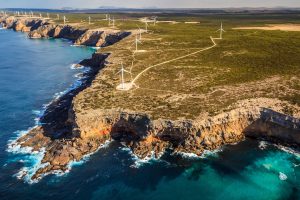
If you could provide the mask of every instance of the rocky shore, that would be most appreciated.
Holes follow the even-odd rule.
[[[19,145],[23,147],[31,147],[33,151],[45,150],[42,167],[32,176],[33,180],[40,179],[43,175],[57,171],[67,171],[71,161],[80,161],[85,155],[95,152],[108,140],[118,141],[130,148],[135,155],[142,159],[153,156],[159,158],[167,149],[176,152],[193,153],[200,156],[204,150],[215,150],[226,144],[234,144],[241,141],[246,137],[261,139],[296,147],[300,146],[300,121],[298,112],[291,116],[282,114],[287,103],[279,100],[259,99],[252,99],[239,102],[231,107],[227,111],[215,116],[200,117],[194,120],[184,120],[152,119],[151,115],[130,110],[114,109],[99,109],[83,110],[77,102],[77,95],[92,84],[94,77],[99,74],[100,69],[106,67],[106,60],[109,54],[95,53],[92,58],[82,61],[80,65],[89,66],[93,69],[85,75],[89,76],[82,85],[50,104],[41,120],[41,126],[37,126],[24,136],[18,139],[13,145]],[[44,20],[36,19],[18,19],[10,17],[1,19],[2,26],[18,31],[29,32],[29,38],[64,38],[72,40],[77,45],[82,45],[102,47],[114,44],[129,35],[129,32],[106,30],[89,30],[79,29],[66,25],[65,26],[52,24]],[[289,105],[295,110],[300,110],[296,105]]]

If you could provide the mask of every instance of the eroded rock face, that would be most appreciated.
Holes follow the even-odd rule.
[[[1,21],[2,25],[6,28],[15,30],[16,31],[29,32],[36,29],[41,26],[45,24],[47,24],[47,22],[39,19],[35,19],[19,18],[14,17],[10,16],[12,17],[2,18]]]
[[[63,38],[68,39],[74,41],[76,40],[83,34],[88,30],[84,29],[80,29],[74,28],[68,25],[62,26],[63,25],[58,25],[57,27],[56,25],[53,36],[55,38]]]
[[[105,60],[109,55],[108,54],[96,53],[98,52],[94,53],[93,54],[91,58],[82,60],[78,65],[78,66],[82,66],[99,67],[101,65],[103,65]]]
[[[54,35],[54,31],[56,26],[51,24],[49,25],[44,25],[37,28],[37,29],[30,32],[29,31],[28,37],[31,38],[46,38],[53,37]]]
[[[45,155],[41,163],[48,164],[39,170],[33,178],[40,178],[42,174],[58,170],[64,171],[68,169],[68,164],[72,161],[79,161],[83,156],[94,152],[108,140],[113,140],[121,142],[132,150],[133,153],[140,158],[144,158],[154,156],[158,158],[168,149],[176,152],[193,153],[200,156],[204,150],[214,150],[226,144],[234,144],[241,141],[246,137],[263,138],[271,141],[282,142],[289,145],[300,146],[300,120],[295,118],[284,115],[266,108],[253,107],[245,109],[236,109],[216,116],[203,119],[175,121],[161,119],[152,121],[150,116],[145,114],[119,110],[97,110],[79,111],[76,107],[72,107],[68,121],[73,124],[72,133],[72,137],[53,139],[45,135],[43,127],[37,127],[24,137],[20,138],[18,142],[23,146],[29,146],[36,150],[46,148]]]
[[[89,30],[79,37],[75,42],[76,45],[82,45],[91,46],[102,47],[112,45],[126,37],[131,34],[128,32],[109,31],[105,30],[101,31],[97,30],[98,31],[90,30]]]

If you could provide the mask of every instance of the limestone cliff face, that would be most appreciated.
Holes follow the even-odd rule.
[[[75,45],[81,45],[99,47],[103,47],[115,44],[124,38],[130,35],[130,32],[104,29],[105,30],[89,30],[85,29],[77,28],[67,25],[59,25],[51,24],[45,20],[35,19],[22,18],[10,17],[3,17],[0,21],[5,28],[12,29],[16,31],[29,32],[28,35],[29,38],[61,38],[68,39],[73,41]]]
[[[61,26],[63,25],[58,25],[57,27],[56,25],[53,36],[55,38],[63,38],[68,39],[74,41],[76,40],[83,34],[87,31],[86,29],[82,29],[74,28],[71,26],[67,25]]]
[[[80,36],[86,32],[86,29],[80,29],[74,28],[68,25],[62,25],[46,24],[48,25],[43,25],[39,27],[35,30],[31,31],[28,36],[31,38],[47,38],[51,37],[56,38],[61,38],[68,39],[73,41],[77,40]]]
[[[12,29],[16,31],[29,32],[36,29],[41,26],[47,24],[47,22],[43,20],[37,19],[19,18],[14,17],[10,16],[12,17],[5,17],[1,18],[1,23],[5,28]]]
[[[39,27],[35,30],[29,32],[28,37],[31,38],[46,38],[53,37],[54,35],[55,28],[56,26],[51,24],[49,25],[44,25]]]
[[[126,37],[131,33],[127,32],[122,32],[111,30],[90,30],[86,32],[74,42],[76,45],[80,45],[91,46],[102,47],[112,45],[117,42]]]
[[[201,120],[172,121],[163,119],[151,121],[150,117],[144,114],[133,113],[121,111],[108,110],[104,111],[94,110],[89,111],[84,114],[76,114],[76,134],[82,138],[98,138],[102,137],[103,133],[109,134],[112,139],[128,142],[127,144],[140,158],[149,157],[153,151],[157,154],[162,153],[165,148],[171,148],[175,151],[194,153],[198,155],[202,154],[203,150],[212,150],[220,147],[225,144],[232,144],[243,140],[245,136],[268,139],[274,141],[274,140],[290,144],[300,145],[300,121],[296,119],[265,108],[252,107],[250,110],[240,109],[236,109],[220,115]],[[160,151],[156,150],[159,146]]]

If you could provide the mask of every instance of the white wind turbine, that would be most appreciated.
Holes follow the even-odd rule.
[[[47,18],[50,19],[49,13],[47,13]]]
[[[222,35],[223,37],[223,32],[227,32],[223,29],[223,25],[221,21],[221,25],[220,29],[217,30],[217,32],[220,32],[220,38],[218,39],[223,39]]]
[[[88,19],[89,21],[89,26],[91,23],[91,17],[89,15]]]
[[[139,33],[139,39],[141,42],[142,38],[142,31],[138,25]]]
[[[121,74],[121,81],[120,88],[121,90],[125,90],[125,85],[124,74],[127,73],[131,74],[132,73],[124,69],[123,63],[121,63],[121,70],[115,74]]]
[[[59,14],[57,14],[57,20],[61,19],[60,18]]]
[[[154,27],[156,25],[157,21],[157,17],[155,17],[154,20]]]
[[[113,29],[115,26],[115,20],[113,16],[112,23]]]
[[[40,12],[40,18],[42,18],[42,14]]]
[[[109,26],[111,25],[111,21],[110,14],[108,18]]]
[[[141,44],[141,42],[138,38],[138,36],[136,33],[136,37],[134,43],[136,48],[135,51],[136,53],[138,50],[138,44]]]
[[[149,22],[145,21],[145,25],[146,33],[148,33],[148,23]]]
[[[63,16],[63,18],[64,26],[66,24],[66,20],[67,20],[65,16]]]

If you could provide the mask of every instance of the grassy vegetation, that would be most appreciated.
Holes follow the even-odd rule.
[[[239,100],[244,99],[258,97],[281,98],[300,105],[300,86],[299,82],[300,70],[300,32],[249,30],[235,30],[231,28],[242,26],[262,26],[267,24],[300,23],[299,14],[270,14],[250,15],[244,14],[200,15],[191,15],[157,14],[160,21],[173,21],[177,23],[163,22],[149,26],[150,32],[143,35],[143,39],[139,49],[144,50],[133,55],[135,35],[131,36],[115,45],[99,50],[103,52],[112,52],[109,60],[110,64],[100,74],[94,82],[92,87],[86,90],[76,98],[76,102],[85,109],[110,108],[122,108],[136,111],[147,112],[155,118],[166,118],[175,119],[186,118],[191,119],[195,118],[201,113],[207,112],[213,114]],[[214,48],[179,61],[173,62],[151,69],[136,82],[139,88],[128,92],[122,92],[115,89],[119,82],[119,77],[115,75],[120,66],[120,62],[123,62],[127,70],[133,65],[132,71],[133,77],[147,67],[156,64],[187,54],[212,45],[209,36],[218,37],[216,32],[222,19],[226,32],[223,40],[217,41],[218,45]],[[140,14],[114,14],[116,21],[117,28],[121,30],[130,30],[145,26],[138,19],[147,15],[139,13]],[[91,15],[93,20],[91,26],[84,22],[80,26],[88,28],[101,28],[108,27],[104,14],[68,14],[67,17],[71,23],[77,23]],[[198,21],[200,24],[189,24],[184,22]],[[129,82],[132,78],[127,74],[125,79]]]

